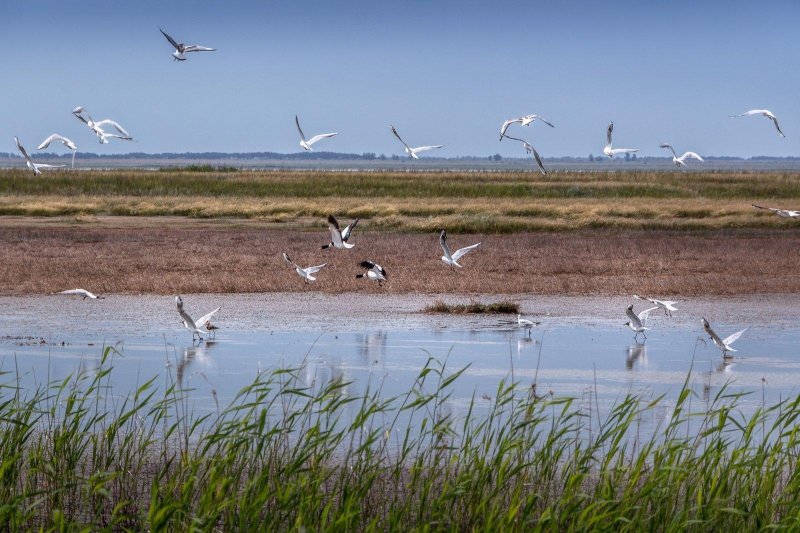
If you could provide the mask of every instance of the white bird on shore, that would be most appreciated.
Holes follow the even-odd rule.
[[[184,61],[187,59],[184,54],[189,52],[208,51],[214,51],[217,49],[202,46],[192,45],[187,45],[177,42],[160,28],[158,29],[175,49],[173,53],[174,60],[180,61]]]
[[[318,272],[328,264],[324,263],[320,265],[307,267],[308,268],[302,268],[292,261],[291,260],[288,255],[284,251],[283,258],[285,262],[294,268],[296,273],[304,279],[306,283],[312,282],[316,280],[316,277],[312,275]]]
[[[117,139],[132,141],[133,139],[121,125],[110,119],[106,119],[95,122],[85,108],[78,106],[72,112],[77,118],[88,126],[98,138],[101,144],[108,144],[108,138],[119,138]],[[102,126],[111,126],[117,130],[120,134],[107,133]]]
[[[387,273],[383,267],[369,260],[365,260],[360,263],[359,266],[365,269],[366,273],[356,275],[355,278],[359,279],[366,277],[368,280],[377,281],[381,287],[384,282],[388,281]]]
[[[518,312],[518,317],[517,321],[518,323],[518,327],[522,328],[526,330],[529,336],[530,336],[532,328],[540,324],[540,322],[535,322],[531,320],[527,319],[523,319]]]
[[[702,318],[702,324],[705,331],[713,342],[723,353],[723,358],[733,357],[727,354],[727,352],[734,352],[737,351],[730,346],[740,338],[742,334],[751,328],[748,327],[729,336],[724,339],[722,339],[712,330],[708,321],[704,318]]]
[[[33,171],[35,175],[41,175],[41,168],[60,168],[65,165],[54,165],[39,163],[35,163],[28,154],[24,147],[20,143],[18,138],[15,135],[14,139],[18,150],[26,161],[26,166]]]
[[[434,149],[438,149],[444,147],[444,145],[440,145],[424,146],[412,148],[400,137],[397,131],[393,125],[390,126],[392,132],[404,146],[404,150],[411,158],[415,159],[419,159],[417,153],[427,151]]]
[[[211,317],[221,309],[221,306],[201,317],[196,322],[184,309],[182,300],[180,296],[176,296],[175,300],[177,308],[183,322],[184,327],[193,334],[192,340],[194,340],[196,334],[200,340],[203,340],[203,336],[206,332],[203,329],[209,321]]]
[[[75,295],[82,296],[82,299],[90,298],[91,299],[104,299],[104,297],[96,295],[89,291],[81,288],[77,288],[75,289],[67,290],[59,292],[58,294],[65,295]]]
[[[295,116],[296,126],[301,138],[299,145],[305,150],[308,151],[313,151],[311,147],[314,144],[323,139],[332,137],[338,135],[337,131],[333,133],[328,133],[316,135],[307,141],[306,138],[300,126],[298,116]]]
[[[646,325],[650,312],[659,308],[657,306],[649,308],[637,314],[633,313],[633,305],[630,305],[626,310],[626,314],[630,320],[624,324],[630,327],[635,333],[634,339],[636,339],[640,333],[646,338],[645,330],[651,329]]]
[[[331,235],[331,239],[330,243],[322,246],[322,249],[326,249],[332,247],[339,249],[349,249],[354,247],[356,245],[347,243],[351,235],[352,231],[361,219],[357,218],[341,232],[337,219],[333,215],[329,215],[328,220],[328,227]]]
[[[538,115],[534,114],[530,114],[525,116],[513,119],[509,119],[504,122],[501,127],[500,134],[500,140],[501,142],[504,136],[508,137],[505,133],[510,125],[514,123],[519,123],[523,126],[528,126],[537,119],[546,124],[552,128],[554,128],[554,125],[542,117]]]
[[[539,154],[531,144],[526,141],[522,139],[506,135],[503,135],[510,139],[518,141],[522,143],[528,154],[533,154],[539,170],[543,175],[548,175],[544,167],[541,159]]]
[[[800,218],[800,210],[787,210],[776,208],[769,207],[765,207],[754,204],[752,204],[752,207],[764,210],[768,210],[774,212],[777,216],[787,218]]]
[[[52,142],[57,141],[61,142],[63,145],[72,151],[72,159],[71,168],[74,168],[75,155],[77,151],[77,147],[73,141],[56,133],[51,135],[40,144],[37,148],[37,150],[42,150],[47,148]]]
[[[785,136],[781,130],[776,116],[770,111],[765,109],[753,109],[739,115],[731,116],[729,118],[737,118],[747,116],[757,115],[761,115],[770,119],[773,123],[779,135],[783,138],[785,138]]]
[[[473,245],[461,248],[452,254],[447,243],[447,235],[445,230],[441,230],[439,242],[444,254],[441,259],[444,263],[451,267],[456,267],[461,268],[462,266],[457,261],[467,253],[481,245],[481,242]]]
[[[693,158],[703,163],[704,159],[694,152],[689,151],[685,152],[682,156],[678,157],[674,149],[669,143],[663,143],[659,146],[662,148],[667,148],[671,150],[673,154],[673,162],[676,166],[681,167],[681,166],[685,167],[687,166],[685,162],[686,158]]]
[[[665,315],[672,316],[672,311],[677,311],[678,309],[673,305],[677,303],[676,301],[670,301],[655,299],[656,298],[641,297],[635,294],[634,293],[633,298],[641,300],[649,301],[655,305],[660,309],[664,310]]]
[[[611,159],[616,155],[624,153],[631,153],[638,152],[639,149],[620,148],[614,149],[612,147],[612,134],[614,125],[613,120],[609,125],[607,129],[607,144],[602,152]]]

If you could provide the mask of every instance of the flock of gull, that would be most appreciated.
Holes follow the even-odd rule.
[[[107,118],[96,122],[83,106],[78,106],[71,112],[79,121],[86,125],[102,144],[108,144],[111,139],[132,141],[133,137],[117,121]],[[499,140],[507,139],[520,142],[527,154],[531,154],[541,174],[547,175],[541,156],[531,143],[524,139],[507,134],[512,125],[528,126],[538,121],[554,129],[554,124],[536,113],[523,116],[506,120],[501,124]],[[624,324],[635,332],[635,338],[649,330],[647,322],[651,312],[660,309],[669,317],[676,309],[675,302],[641,297],[634,294],[634,298],[648,301],[655,305],[636,314],[632,305],[625,310],[629,320]],[[195,320],[185,311],[181,297],[176,295],[175,301],[183,326],[192,333],[193,340],[207,334],[214,335],[217,328],[210,319],[221,310],[221,306]],[[336,218],[331,214],[327,219],[331,239],[322,249],[332,248],[346,250],[356,246],[348,241],[360,219],[356,219],[342,231]],[[481,242],[451,251],[447,241],[447,233],[443,229],[438,237],[443,253],[441,261],[452,269],[463,267],[458,261],[468,253],[480,246]],[[362,271],[354,277],[375,281],[382,287],[389,279],[385,268],[374,261],[368,259],[358,263]],[[175,61],[186,61],[188,52],[212,52],[215,48],[179,43],[159,27],[159,30],[174,49],[172,55]],[[704,317],[702,323],[704,329],[714,343],[723,353],[723,357],[729,357],[728,353],[736,351],[730,346],[748,329],[741,330],[721,340]],[[301,267],[284,252],[282,258],[306,283],[314,282],[318,274],[328,263],[323,263],[315,266]],[[315,143],[337,136],[337,132],[318,134],[307,139],[300,125],[299,117],[295,114],[295,124],[300,137],[299,145],[303,150],[312,151]],[[445,147],[442,144],[413,147],[404,141],[394,126],[390,125],[391,133],[402,143],[404,151],[411,159],[419,159],[420,153]],[[609,159],[619,155],[638,152],[639,148],[614,148],[612,140],[614,125],[613,120],[607,127],[606,142],[603,152]],[[58,141],[72,152],[72,169],[78,146],[70,139],[55,132],[38,145],[37,150],[43,150]],[[65,165],[52,165],[34,162],[18,138],[14,137],[16,147],[26,162],[27,167],[36,175],[41,175],[41,169],[58,168]],[[686,167],[688,158],[703,162],[703,158],[695,152],[688,151],[679,156],[671,144],[663,142],[659,147],[671,150],[676,167]],[[762,116],[771,120],[779,136],[785,137],[774,114],[767,109],[753,109],[729,118]],[[800,218],[800,211],[759,206],[754,204],[754,208],[769,210],[782,217]],[[59,293],[93,299],[103,298],[83,289],[72,289]],[[517,315],[517,325],[529,333],[538,323]]]

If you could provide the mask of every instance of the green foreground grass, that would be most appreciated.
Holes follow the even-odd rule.
[[[408,231],[429,231],[434,225],[444,223],[461,231],[486,232],[507,232],[595,227],[699,229],[787,226],[770,213],[752,209],[751,202],[769,202],[784,208],[797,208],[800,203],[800,172],[656,172],[639,170],[619,172],[553,172],[547,176],[529,172],[396,172],[250,171],[229,172],[225,169],[205,169],[201,172],[184,169],[53,172],[35,178],[23,170],[0,170],[0,215],[58,216],[71,215],[185,216],[209,218],[264,218],[272,222],[291,223],[306,217],[323,218],[333,211],[340,216],[372,218],[373,226]]]
[[[125,398],[112,393],[109,383],[113,372],[111,351],[106,349],[99,368],[28,393],[13,385],[3,388],[0,403],[0,528],[7,530],[173,530],[271,531],[293,529],[334,530],[616,530],[752,530],[800,527],[800,472],[798,468],[800,398],[789,399],[744,418],[736,408],[741,398],[722,391],[701,403],[686,384],[665,417],[664,404],[627,396],[603,417],[566,399],[542,398],[519,384],[500,382],[494,399],[474,399],[465,417],[453,417],[447,403],[460,374],[430,360],[406,395],[385,400],[377,389],[353,396],[341,380],[310,389],[301,383],[299,369],[278,370],[260,376],[229,405],[205,416],[194,415],[187,392],[173,385],[160,392],[153,379]],[[638,437],[641,420],[664,419],[650,437]]]

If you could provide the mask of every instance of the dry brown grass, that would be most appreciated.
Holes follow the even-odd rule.
[[[348,251],[321,251],[318,246],[326,242],[327,232],[284,231],[256,221],[211,222],[177,218],[142,219],[114,219],[106,225],[81,220],[72,224],[45,219],[31,221],[12,218],[0,220],[0,292],[7,294],[47,293],[80,286],[97,292],[152,293],[315,291],[328,294],[345,292],[436,293],[631,294],[635,292],[662,295],[800,293],[800,233],[793,231],[757,230],[730,230],[710,232],[615,230],[592,230],[552,233],[520,233],[509,235],[469,235],[452,232],[450,238],[453,248],[483,240],[484,246],[464,257],[462,270],[452,271],[441,262],[437,234],[374,233],[367,224],[354,234],[355,249]],[[329,261],[315,284],[307,285],[281,261],[283,250],[301,265]],[[387,269],[390,280],[386,287],[354,278],[362,259],[375,260]]]

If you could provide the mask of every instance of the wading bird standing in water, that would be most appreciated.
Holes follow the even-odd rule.
[[[635,332],[635,341],[640,333],[646,338],[645,330],[651,329],[646,325],[650,312],[659,308],[657,307],[652,307],[641,312],[638,315],[633,312],[633,305],[630,305],[626,310],[626,314],[630,321],[625,323],[629,328]]]
[[[526,330],[529,337],[531,335],[531,331],[533,327],[540,324],[540,322],[535,322],[531,320],[527,319],[523,319],[519,313],[518,316],[518,327],[522,328]]]
[[[211,317],[221,309],[221,306],[201,317],[196,321],[184,310],[182,300],[180,296],[176,296],[175,299],[177,309],[181,317],[184,327],[193,334],[192,340],[194,340],[196,335],[201,342],[205,333],[202,328],[204,328],[209,322]]]

